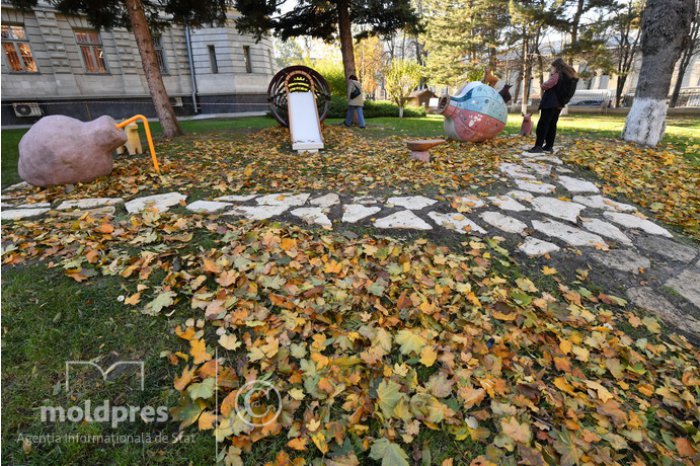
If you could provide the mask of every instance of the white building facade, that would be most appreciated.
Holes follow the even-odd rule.
[[[131,32],[122,28],[96,31],[82,16],[65,16],[46,4],[42,4],[27,13],[2,2],[2,126],[32,123],[43,115],[62,114],[88,121],[104,114],[119,119],[139,113],[155,116],[135,39]],[[267,86],[275,72],[272,41],[266,38],[256,43],[253,37],[238,33],[233,24],[234,12],[223,27],[206,27],[191,29],[174,25],[153,37],[165,86],[178,115],[263,111],[267,109]]]

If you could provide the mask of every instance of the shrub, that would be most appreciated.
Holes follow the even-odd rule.
[[[379,101],[365,100],[364,113],[365,118],[386,117],[399,117],[399,107],[394,103],[387,101]],[[331,104],[327,118],[344,118],[347,110],[347,99],[342,97],[333,96],[331,100]],[[406,106],[404,109],[404,117],[422,117],[426,116],[426,110],[422,107]]]

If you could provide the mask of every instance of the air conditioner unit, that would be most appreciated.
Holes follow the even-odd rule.
[[[38,103],[34,102],[24,102],[20,103],[12,103],[16,117],[36,117],[42,115],[42,111]]]
[[[182,97],[173,97],[172,99],[171,97],[171,102],[174,107],[183,107],[183,101]]]

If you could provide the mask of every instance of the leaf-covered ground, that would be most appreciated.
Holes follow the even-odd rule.
[[[700,459],[700,350],[660,325],[656,319],[624,308],[624,301],[592,287],[582,269],[574,282],[564,283],[550,266],[536,276],[525,277],[498,240],[454,236],[441,245],[415,236],[402,241],[359,230],[336,232],[181,213],[177,211],[105,217],[51,215],[40,219],[3,224],[3,262],[6,267],[39,261],[82,283],[115,276],[123,283],[125,312],[134,308],[156,319],[176,319],[165,360],[178,374],[166,390],[179,392],[179,403],[173,413],[183,429],[204,431],[220,439],[221,460],[240,465],[262,449],[273,464],[482,464],[697,464]],[[178,190],[192,194],[325,189],[351,193],[399,189],[430,193],[464,190],[497,182],[496,167],[523,140],[509,137],[478,146],[449,143],[434,151],[436,161],[429,167],[407,161],[402,139],[365,139],[357,132],[330,126],[325,133],[329,150],[321,156],[290,154],[284,130],[270,129],[241,138],[215,137],[187,139],[161,145],[159,152],[167,157],[163,180],[151,176],[145,158],[118,160],[114,175],[66,193],[64,189],[34,190],[32,201],[101,196],[131,197],[148,192]],[[269,381],[283,396],[283,412],[263,427],[250,427],[235,412],[236,390],[253,378]],[[698,208],[697,194],[687,182],[674,180],[674,195],[654,198],[665,207],[651,210],[694,233],[693,216],[679,213]],[[644,182],[661,184],[685,175],[683,161],[636,148],[640,161],[617,169],[632,180],[636,165],[656,172]],[[616,158],[583,147],[560,154],[570,162],[596,167],[595,158],[608,165]],[[612,191],[635,201],[648,194],[616,183],[612,173],[601,173]]]

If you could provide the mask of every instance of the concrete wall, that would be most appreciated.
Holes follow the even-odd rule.
[[[39,118],[15,117],[12,102],[38,102],[44,114],[65,114],[89,120],[105,113],[119,118],[141,112],[152,116],[154,112],[136,43],[132,33],[122,28],[100,31],[107,74],[88,73],[85,69],[79,47],[75,40],[74,29],[92,29],[84,17],[66,16],[43,4],[28,12],[21,12],[3,3],[2,24],[23,24],[38,69],[37,73],[11,72],[3,56],[2,67],[2,125],[31,123]],[[200,99],[208,104],[202,107],[202,111],[217,113],[242,111],[265,110],[267,86],[275,71],[271,62],[272,44],[268,38],[256,44],[252,37],[239,35],[230,19],[225,27],[196,29],[192,31],[192,45],[195,71]],[[161,33],[161,42],[167,70],[162,76],[169,96],[183,98],[183,106],[175,109],[179,115],[193,114],[191,77],[184,28],[175,24]],[[208,45],[215,45],[219,73],[211,73]],[[252,74],[245,69],[243,46],[250,46]]]

